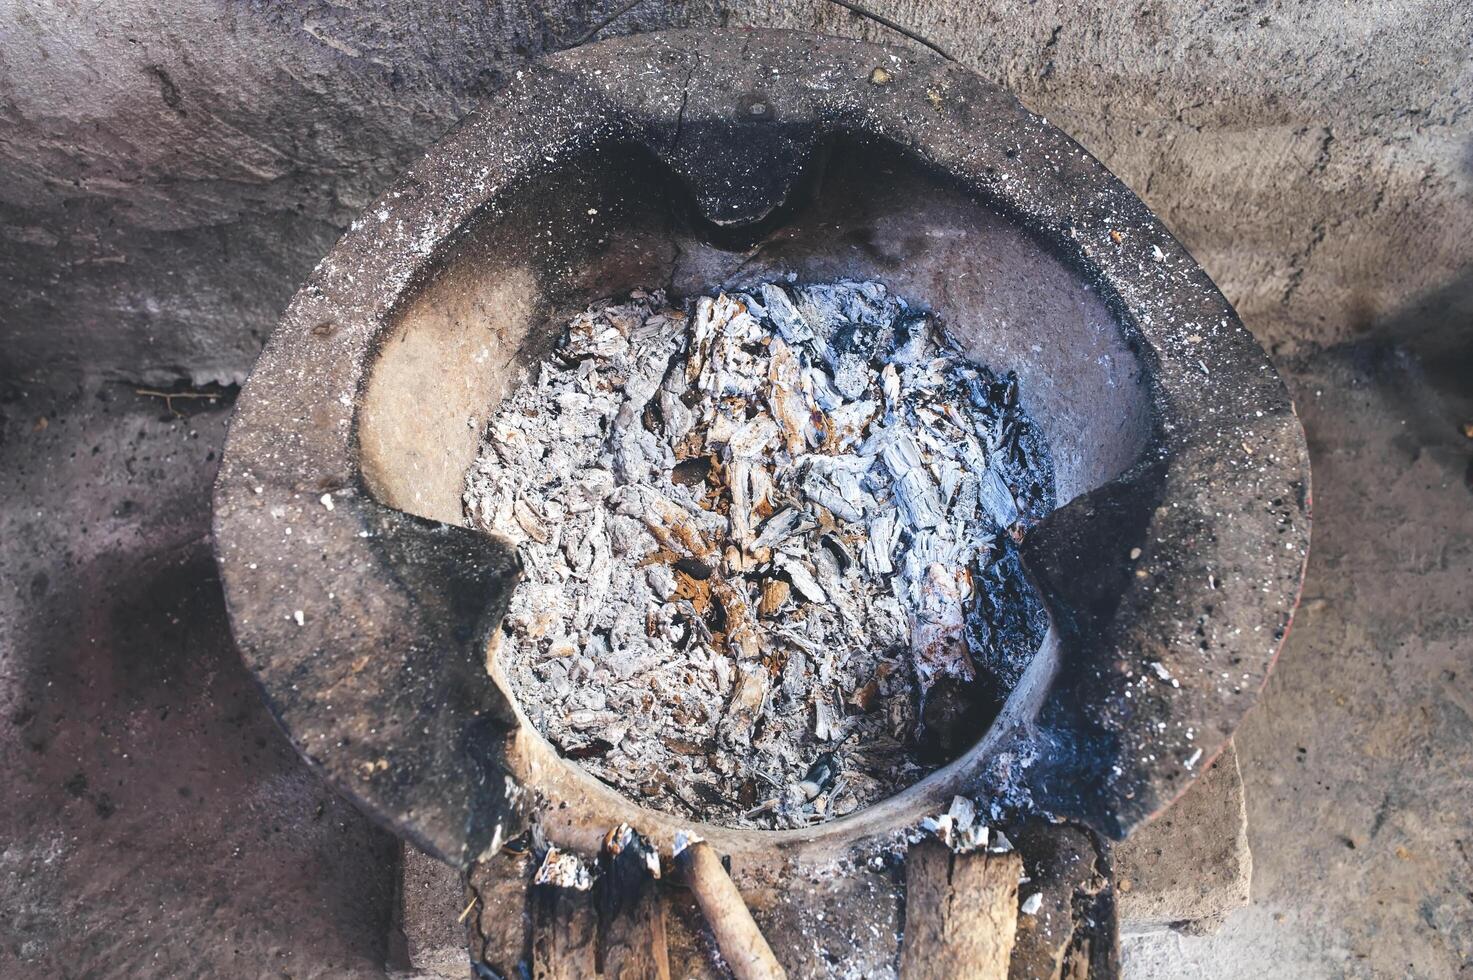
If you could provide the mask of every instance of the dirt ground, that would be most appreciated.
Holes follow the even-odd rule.
[[[1127,977],[1473,977],[1473,625],[1473,443],[1458,428],[1473,409],[1473,376],[1464,375],[1461,392],[1440,383],[1403,352],[1374,346],[1333,351],[1300,365],[1280,365],[1305,423],[1313,464],[1315,527],[1309,571],[1293,633],[1258,705],[1237,734],[1254,860],[1253,904],[1231,915],[1219,933],[1209,937],[1162,935],[1133,940],[1126,948]]]
[[[392,892],[393,844],[309,771],[274,725],[230,640],[208,537],[209,491],[229,412],[223,407],[173,419],[160,401],[117,387],[51,402],[32,399],[4,404],[0,464],[0,767],[6,774],[0,827],[0,977],[374,976],[382,972]]]
[[[175,402],[188,416],[174,417],[160,401],[115,384],[89,393],[16,398],[0,406],[0,759],[8,778],[0,822],[0,977],[212,976],[381,977],[394,881],[392,841],[332,794],[296,757],[270,720],[230,643],[208,545],[208,493],[229,406]],[[1127,977],[1473,977],[1473,726],[1473,442],[1459,428],[1473,413],[1467,372],[1430,373],[1407,351],[1367,342],[1280,364],[1306,425],[1314,464],[1314,544],[1303,608],[1262,701],[1238,735],[1255,863],[1254,901],[1210,937],[1158,934],[1127,940]]]

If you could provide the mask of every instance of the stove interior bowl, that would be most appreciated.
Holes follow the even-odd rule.
[[[1054,455],[1059,505],[1106,483],[1135,463],[1150,436],[1150,398],[1141,360],[1107,301],[1086,277],[1012,220],[963,193],[897,147],[838,138],[828,146],[821,174],[812,175],[802,199],[786,208],[782,222],[751,243],[717,245],[726,234],[696,216],[683,185],[643,147],[603,148],[527,185],[503,213],[484,214],[441,255],[434,272],[406,296],[378,344],[360,404],[357,433],[366,485],[384,504],[438,521],[461,523],[461,485],[481,437],[471,419],[483,419],[526,369],[548,353],[566,321],[592,301],[637,287],[666,289],[678,297],[792,276],[801,280],[872,279],[939,314],[972,359],[999,372],[1016,371],[1029,413],[1043,428]]]
[[[440,522],[463,524],[462,491],[488,415],[529,367],[548,354],[569,317],[592,301],[637,287],[662,288],[679,297],[793,276],[802,281],[872,279],[939,314],[973,361],[1018,375],[1025,407],[1052,447],[1058,505],[1110,482],[1138,461],[1152,434],[1146,369],[1108,302],[1087,278],[1014,220],[980,202],[899,148],[881,141],[835,137],[815,156],[796,196],[760,228],[734,232],[704,220],[681,181],[641,145],[604,146],[531,181],[499,211],[480,214],[401,303],[379,342],[361,395],[356,433],[365,486],[384,505]],[[1053,664],[1053,631],[988,733],[970,752],[898,795],[820,829],[839,833],[906,823],[933,809],[986,764],[1000,730],[1035,711]],[[607,808],[615,794],[533,735],[527,749],[549,794]],[[645,820],[675,821],[644,809]],[[727,830],[728,834],[800,833]]]

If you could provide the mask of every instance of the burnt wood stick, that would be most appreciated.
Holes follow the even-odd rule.
[[[601,874],[593,887],[598,913],[596,965],[599,976],[608,980],[671,980],[664,911],[664,896],[658,887],[659,855],[654,846],[626,824],[621,823],[606,835],[600,857]]]
[[[551,885],[533,885],[532,892],[533,930],[531,948],[531,974],[534,980],[579,980],[597,976],[596,953],[597,919],[592,897],[588,892]]]
[[[503,976],[512,976],[517,963],[525,956],[532,939],[533,913],[531,898],[532,881],[537,865],[534,853],[527,849],[504,847],[496,854],[472,866],[467,877],[468,889],[478,900],[466,922],[466,935],[472,959]]]
[[[737,980],[785,980],[786,975],[754,920],[748,907],[714,850],[703,840],[688,845],[675,856],[677,870],[694,895],[715,938],[717,946]]]
[[[662,894],[652,886],[606,925],[600,925],[594,896],[590,892],[550,885],[535,885],[531,887],[532,934],[530,963],[532,980],[671,980]]]
[[[1019,920],[1010,969],[1010,980],[1060,980],[1071,944],[1081,923],[1076,922],[1075,906],[1087,905],[1106,884],[1101,872],[1101,859],[1090,833],[1074,826],[1032,823],[1018,828],[1010,837],[1024,857],[1024,871],[1031,878],[1026,891],[1019,889],[1022,898],[1037,894],[1041,896],[1040,913]]]
[[[1018,882],[1023,866],[1018,852],[956,854],[938,841],[926,840],[910,848],[906,863],[907,892],[900,976],[904,980],[953,980],[964,976],[970,980],[1007,980],[1019,913]]]
[[[605,948],[599,976],[607,980],[672,980],[665,923],[664,898],[658,888],[652,887],[639,897],[635,905],[614,919],[607,928],[607,934],[600,939]]]

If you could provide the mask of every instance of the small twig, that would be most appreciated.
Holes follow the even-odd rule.
[[[207,392],[169,392],[139,388],[134,392],[141,396],[161,398],[165,401],[166,408],[171,414],[179,415],[172,405],[173,399],[207,399],[216,402],[220,397],[219,393]]]
[[[850,0],[830,0],[830,1],[859,15],[870,19],[928,48],[949,61],[958,62],[957,58],[941,47],[918,33],[884,16]]]
[[[622,16],[642,4],[646,0],[631,0],[572,41],[567,43],[565,47],[575,47],[584,43],[589,40]]]
[[[782,788],[785,784],[761,769],[754,769],[755,775],[764,780],[771,786],[775,788]]]
[[[463,924],[466,919],[479,901],[479,896],[477,895],[472,897],[470,902],[456,920],[457,925]]]
[[[140,395],[167,398],[200,399],[217,399],[221,397],[219,393],[190,391],[180,392],[167,392],[148,389],[135,389],[135,393]]]

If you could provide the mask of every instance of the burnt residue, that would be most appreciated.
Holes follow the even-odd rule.
[[[1018,545],[1010,538],[1000,541],[996,559],[978,569],[974,604],[967,615],[967,626],[972,638],[972,646],[985,675],[975,696],[993,717],[1011,690],[1018,684],[1024,670],[1042,643],[1050,622],[1048,611],[1021,562]]]

